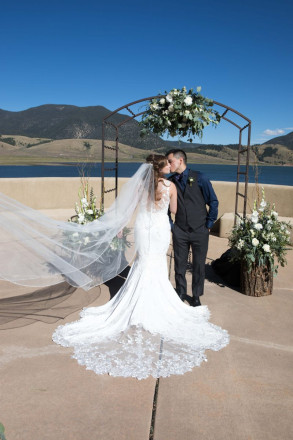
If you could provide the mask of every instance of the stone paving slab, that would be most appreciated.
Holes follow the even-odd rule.
[[[0,286],[0,358],[0,422],[4,423],[7,440],[43,440],[55,438],[63,440],[117,440],[149,440],[155,379],[139,380],[99,376],[79,365],[70,356],[71,350],[52,343],[51,336],[57,325],[76,320],[82,308],[90,304],[94,306],[103,304],[110,299],[109,290],[105,285],[92,291],[88,297],[82,290],[51,289],[42,293],[45,307],[36,307],[35,300],[41,293],[32,289],[13,286],[3,282]],[[293,251],[289,255],[289,266],[280,270],[280,275],[276,278],[273,295],[268,297],[251,298],[223,285],[217,277],[209,276],[206,282],[206,291],[201,303],[208,305],[212,313],[211,321],[227,329],[231,336],[231,343],[219,352],[207,352],[208,361],[183,376],[175,376],[160,380],[156,418],[154,440],[206,440],[264,440],[279,439],[285,440],[293,438],[291,415],[293,403],[292,374],[292,312],[293,306],[292,283]],[[227,249],[227,240],[212,236],[207,262],[220,256]]]
[[[218,352],[207,351],[208,361],[183,376],[174,376],[160,380],[155,427],[155,440],[192,440],[196,439],[207,440],[273,440],[277,439],[288,440],[293,438],[292,416],[293,402],[293,385],[292,376],[293,354],[293,324],[292,317],[293,305],[292,272],[293,254],[289,252],[288,258],[289,266],[281,269],[279,275],[274,281],[273,295],[259,298],[248,297],[235,290],[224,287],[215,275],[215,282],[206,282],[202,303],[207,304],[211,312],[211,322],[228,330],[231,338],[230,345]],[[208,258],[215,258],[225,250],[225,240],[212,236]]]
[[[7,440],[43,440],[57,438],[63,440],[86,440],[90,439],[109,440],[123,439],[128,440],[137,439],[148,440],[150,429],[155,380],[151,378],[141,381],[134,379],[114,378],[107,375],[100,376],[80,365],[70,357],[72,350],[58,346],[52,342],[51,336],[57,325],[77,320],[80,312],[76,311],[65,318],[51,324],[45,314],[37,316],[32,324],[0,331],[0,388],[1,392],[0,407],[0,421],[4,424]],[[108,288],[104,287],[91,306],[100,305],[109,300]],[[71,296],[60,304],[62,314],[67,307],[71,311]],[[0,321],[5,311],[0,302]],[[75,293],[83,296],[83,291],[79,288]],[[55,310],[55,321],[59,311],[57,306]],[[20,288],[22,296],[27,288]],[[82,301],[80,297],[80,310],[82,307]],[[17,320],[13,323],[17,325]]]

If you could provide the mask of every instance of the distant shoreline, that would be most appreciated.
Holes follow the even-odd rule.
[[[97,164],[101,163],[101,160],[69,161],[71,162],[38,161],[35,162],[31,161],[20,163],[2,163],[0,159],[0,166],[76,166],[80,164]],[[188,164],[212,165],[223,166],[237,166],[237,162],[231,163],[204,162],[192,161],[188,161]],[[253,163],[249,163],[249,166],[254,166],[254,167],[258,166],[265,167],[293,167],[293,163],[283,164]],[[119,160],[118,164],[119,163],[144,163],[144,160]],[[113,163],[113,160],[105,160],[105,163]],[[245,164],[241,164],[241,166],[245,166]]]
[[[56,164],[52,163],[45,165],[31,165],[27,164],[23,165],[0,165],[0,180],[3,178],[15,179],[20,178],[52,178],[57,177],[66,178],[75,177],[80,178],[81,174],[90,177],[101,177],[101,162],[89,162],[85,163],[77,162],[59,162]],[[255,167],[252,163],[249,167],[249,183],[257,181],[264,184],[285,185],[293,186],[293,177],[292,168],[288,166],[278,166],[262,165]],[[204,173],[213,181],[225,181],[236,182],[237,174],[237,164],[230,165],[212,164],[188,163],[188,166],[192,169]],[[118,167],[118,176],[129,178],[136,172],[143,161],[135,162],[119,162]],[[105,170],[105,177],[114,177],[115,162],[106,162],[106,168],[111,170]],[[241,171],[245,171],[245,165],[241,165]],[[244,182],[244,175],[241,175],[240,181]]]

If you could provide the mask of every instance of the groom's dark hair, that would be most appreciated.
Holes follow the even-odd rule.
[[[166,154],[165,154],[167,158],[169,156],[167,155],[173,154],[177,159],[182,158],[184,162],[185,166],[187,162],[187,157],[185,152],[183,150],[179,149],[173,149],[168,151],[167,150]]]

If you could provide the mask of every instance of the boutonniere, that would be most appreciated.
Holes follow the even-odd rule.
[[[194,181],[194,178],[193,177],[189,177],[188,179],[188,183],[191,188]]]

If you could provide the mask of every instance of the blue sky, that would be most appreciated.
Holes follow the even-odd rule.
[[[293,41],[292,22],[293,4],[290,0],[271,1],[255,1],[210,0],[205,2],[196,0],[118,1],[59,0],[41,1],[28,0],[24,1],[3,2],[1,6],[0,47],[0,108],[13,112],[48,103],[84,106],[102,105],[112,110],[129,102],[176,88],[201,86],[203,95],[234,108],[252,120],[252,143],[259,143],[278,135],[285,134],[293,130],[293,92],[292,82],[293,60],[292,53]],[[202,143],[237,143],[238,130],[223,121],[218,128],[207,128]]]

